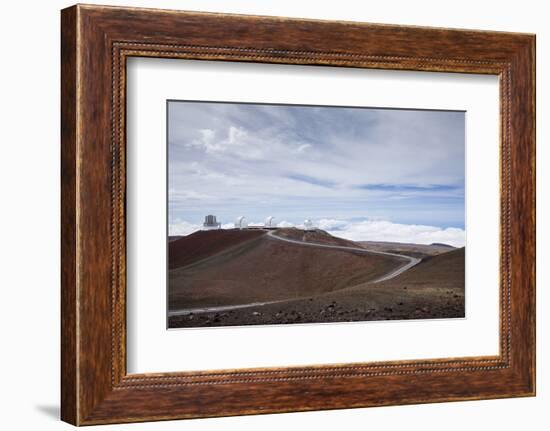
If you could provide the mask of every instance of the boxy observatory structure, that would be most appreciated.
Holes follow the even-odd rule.
[[[215,215],[206,215],[203,224],[203,230],[211,230],[220,229],[221,227],[221,223],[217,222],[216,217]]]

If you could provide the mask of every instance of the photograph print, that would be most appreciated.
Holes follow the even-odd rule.
[[[167,328],[188,328],[280,324],[303,324],[395,320],[464,318],[465,309],[465,111],[453,111],[190,101],[167,101],[168,204],[167,231]]]

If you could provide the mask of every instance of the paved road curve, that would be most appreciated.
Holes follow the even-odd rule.
[[[324,244],[312,243],[281,237],[275,234],[276,231],[269,231],[267,235],[278,240],[296,244],[309,246],[343,250],[359,252],[369,254],[375,254],[395,257],[407,261],[407,263],[385,275],[369,283],[377,283],[391,279],[396,277],[419,263],[421,259],[416,258],[395,253],[386,252],[369,250],[359,247],[343,246]]]

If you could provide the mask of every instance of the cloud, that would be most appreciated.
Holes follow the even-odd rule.
[[[278,223],[277,222],[277,226],[281,228],[289,227],[293,227],[296,226],[292,223],[284,220]]]
[[[216,155],[219,157],[227,157],[247,159],[260,159],[264,157],[265,153],[264,149],[259,145],[254,136],[250,135],[248,131],[241,127],[231,125],[224,129],[219,129],[215,130],[210,128],[198,129],[195,138],[185,142],[183,147],[204,151],[205,154]],[[303,145],[297,149],[302,151],[306,148]]]
[[[455,228],[442,228],[434,226],[424,225],[394,223],[386,220],[367,220],[355,221],[332,219],[313,220],[313,225],[335,236],[356,241],[378,241],[423,244],[442,243],[458,247],[465,247],[466,234],[463,229]],[[184,221],[169,224],[169,235],[188,235],[200,229],[202,226]],[[276,224],[280,227],[294,227],[303,228],[302,224],[297,224],[284,220]],[[224,223],[222,229],[234,229],[234,223]],[[263,223],[253,222],[248,225],[263,225]]]
[[[248,133],[243,129],[239,127],[230,126],[229,128],[228,135],[228,141],[229,145],[236,146],[242,146],[248,135]]]
[[[304,175],[297,174],[293,174],[289,176],[290,179],[318,186],[327,187],[334,187],[336,184],[330,181],[324,180],[320,178],[316,178]]]
[[[201,229],[200,225],[195,224],[184,221],[177,221],[169,224],[169,236],[181,236],[179,235],[185,236],[197,231]]]
[[[212,198],[212,196],[202,193],[197,192],[192,190],[185,190],[177,191],[173,189],[169,189],[169,199],[173,200],[177,199],[188,200],[206,200]]]
[[[215,131],[210,129],[200,129],[199,132],[201,134],[202,140],[205,143],[211,143],[215,136]]]
[[[303,144],[299,145],[293,150],[296,153],[302,153],[306,151],[307,150],[312,147],[312,145],[308,143]]]
[[[346,221],[341,220],[329,219],[321,219],[318,223],[318,227],[323,230],[332,231],[340,230],[341,229],[349,225],[351,223]]]
[[[454,228],[442,228],[434,226],[423,225],[394,223],[384,220],[365,220],[357,222],[350,222],[341,220],[323,219],[318,222],[319,228],[327,231],[336,236],[355,241],[379,241],[424,244],[441,243],[448,244],[457,247],[465,246],[466,235],[464,229]]]

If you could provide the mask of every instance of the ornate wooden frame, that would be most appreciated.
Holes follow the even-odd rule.
[[[76,425],[373,406],[535,395],[535,35],[367,24],[143,9],[77,5],[62,11],[61,43],[62,47],[62,328],[62,378],[61,419]],[[500,355],[492,357],[445,358],[433,360],[344,364],[324,366],[127,375],[125,364],[125,66],[128,56],[138,56],[252,62],[492,74],[500,76],[501,136],[501,255]]]

